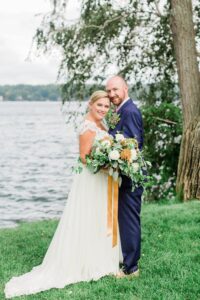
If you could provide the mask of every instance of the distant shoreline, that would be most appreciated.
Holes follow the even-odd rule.
[[[13,100],[5,99],[1,100],[0,98],[0,103],[3,102],[59,102],[63,100],[59,99],[53,100],[48,99],[36,100],[38,99],[30,100]]]
[[[61,100],[61,98],[60,85],[53,84],[45,85],[30,85],[20,84],[18,85],[0,85],[0,102],[9,101],[57,101]]]

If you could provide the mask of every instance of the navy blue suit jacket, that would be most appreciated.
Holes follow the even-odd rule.
[[[114,136],[117,132],[119,132],[123,134],[126,138],[136,138],[138,142],[139,146],[140,151],[141,150],[143,145],[143,126],[142,117],[140,112],[136,105],[134,104],[132,99],[130,99],[125,103],[124,103],[117,113],[120,115],[120,120],[114,129],[109,130],[109,133]],[[131,186],[131,180],[124,176],[122,178],[122,188],[130,188]]]

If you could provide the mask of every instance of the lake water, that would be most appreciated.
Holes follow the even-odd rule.
[[[21,221],[28,221],[55,218],[60,216],[66,201],[70,185],[73,175],[71,168],[75,162],[77,157],[77,137],[73,125],[67,125],[61,109],[61,103],[55,102],[0,102],[0,227],[10,227],[15,226]]]

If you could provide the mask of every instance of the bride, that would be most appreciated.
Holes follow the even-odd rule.
[[[41,265],[35,267],[29,272],[18,277],[14,277],[5,285],[5,292],[6,298],[11,298],[16,296],[33,294],[53,288],[63,288],[67,285],[83,281],[97,280],[106,275],[119,273],[119,245],[112,247],[112,237],[107,235],[107,181],[108,177],[106,173],[101,171],[96,174],[92,174],[84,165],[82,173],[75,175],[74,179],[65,208],[53,238]],[[89,111],[85,117],[79,128],[79,141],[80,157],[85,164],[85,156],[89,154],[93,143],[95,139],[101,139],[108,136],[107,130],[104,126],[102,121],[109,109],[110,103],[107,93],[103,91],[96,91],[92,95],[89,101]]]

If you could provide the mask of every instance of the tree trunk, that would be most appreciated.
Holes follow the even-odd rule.
[[[195,199],[200,199],[200,76],[198,68],[197,55],[195,41],[195,36],[191,0],[171,0],[171,28],[173,35],[173,39],[176,59],[178,72],[180,90],[183,114],[183,135],[180,152],[178,168],[177,180],[176,184],[177,192],[182,195],[183,200]]]
[[[184,130],[181,146],[179,158],[178,171],[176,187],[177,187],[177,192],[183,200],[196,199],[200,199],[200,118],[198,118],[190,122],[190,124],[186,130]]]

